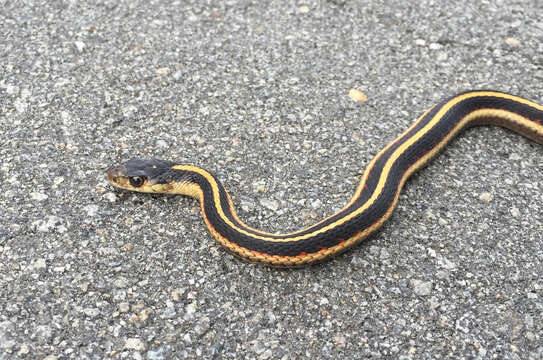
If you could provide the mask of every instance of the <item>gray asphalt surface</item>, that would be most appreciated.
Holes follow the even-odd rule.
[[[483,1],[467,6],[465,1],[159,1],[4,1],[0,2],[0,183],[0,359],[147,359],[208,358],[222,359],[377,358],[422,359],[543,359],[543,147],[500,128],[476,128],[455,141],[438,159],[408,182],[396,213],[380,232],[356,248],[331,261],[305,269],[281,271],[243,262],[228,254],[214,242],[204,226],[197,202],[189,198],[150,196],[116,191],[105,181],[104,170],[112,164],[136,156],[161,158],[197,164],[215,172],[229,188],[243,220],[271,232],[298,229],[336,211],[348,200],[369,160],[427,108],[442,98],[466,89],[489,88],[511,92],[543,103],[543,4],[539,1]],[[362,90],[369,98],[364,104],[348,98],[350,88]]]

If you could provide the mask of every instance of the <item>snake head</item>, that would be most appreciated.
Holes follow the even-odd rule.
[[[132,191],[152,193],[166,193],[170,191],[172,181],[175,175],[175,170],[172,170],[172,167],[175,163],[168,161],[152,159],[140,159],[136,158],[111,167],[106,171],[106,175],[109,182],[116,187]]]

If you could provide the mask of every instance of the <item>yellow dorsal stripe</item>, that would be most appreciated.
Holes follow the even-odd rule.
[[[489,96],[512,100],[543,111],[543,107],[531,101],[511,95],[490,91],[475,91],[463,94],[451,99],[445,104],[441,108],[425,126],[414,134],[391,154],[385,165],[381,174],[377,185],[370,199],[359,208],[351,213],[333,223],[307,234],[294,237],[288,237],[289,234],[276,234],[286,238],[277,239],[253,234],[233,224],[225,215],[220,202],[219,189],[218,185],[212,175],[206,171],[200,168],[192,166],[174,166],[175,169],[192,171],[197,173],[204,177],[211,185],[215,204],[218,214],[226,224],[235,230],[247,236],[258,239],[273,242],[278,242],[297,241],[313,237],[323,232],[325,232],[355,217],[372,205],[381,194],[391,169],[396,160],[411,146],[415,143],[440,121],[443,116],[454,106],[464,100],[475,97],[484,96]],[[456,127],[456,131],[451,132],[451,136],[462,129],[471,118],[467,117],[468,118]]]

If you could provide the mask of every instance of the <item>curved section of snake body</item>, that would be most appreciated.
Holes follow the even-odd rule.
[[[543,144],[543,106],[523,98],[495,91],[469,91],[446,99],[428,110],[408,129],[376,155],[367,167],[351,200],[337,213],[313,225],[295,232],[286,234],[274,234],[261,231],[248,226],[239,219],[229,194],[217,178],[203,168],[167,161],[134,159],[108,169],[107,179],[116,187],[139,192],[178,194],[194,197],[200,201],[204,220],[211,234],[229,251],[247,260],[280,267],[296,267],[318,262],[342,252],[356,244],[374,232],[389,218],[397,203],[400,192],[408,177],[426,164],[460,132],[470,126],[491,124],[508,128],[530,139]]]

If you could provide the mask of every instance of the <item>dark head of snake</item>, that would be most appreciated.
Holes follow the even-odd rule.
[[[191,186],[195,181],[193,172],[184,170],[184,167],[173,162],[153,159],[141,159],[135,158],[111,167],[107,171],[107,178],[110,183],[115,186],[126,190],[149,193],[175,193],[199,198],[198,193],[194,193],[194,189]]]

